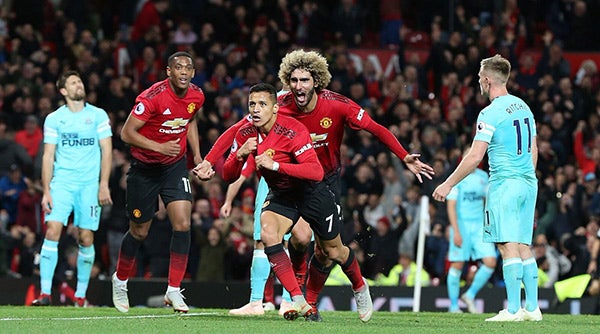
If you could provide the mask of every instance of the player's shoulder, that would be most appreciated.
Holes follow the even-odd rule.
[[[240,122],[236,123],[236,125],[240,125],[238,130],[237,133],[238,135],[244,137],[248,137],[255,136],[257,133],[257,128],[250,122],[245,121],[247,122]]]
[[[155,83],[151,86],[138,95],[138,100],[140,101],[145,99],[146,100],[151,100],[155,98],[168,89],[168,79],[164,79],[166,80],[160,81]]]
[[[204,96],[204,93],[202,89],[198,86],[192,83],[191,82],[188,89],[188,93],[190,94]]]
[[[484,179],[488,179],[489,177],[488,173],[485,171],[479,168],[478,167],[475,171],[475,174],[479,177]]]
[[[287,128],[289,128],[301,130],[306,130],[306,126],[304,124],[293,117],[286,115],[278,114],[277,123]]]
[[[290,109],[294,106],[295,106],[293,95],[291,92],[287,92],[282,94],[278,94],[277,101],[278,104],[280,108],[283,108]]]
[[[351,99],[341,94],[327,89],[323,89],[318,93],[318,97],[322,100],[324,101],[328,101],[330,103],[351,103],[352,101]]]

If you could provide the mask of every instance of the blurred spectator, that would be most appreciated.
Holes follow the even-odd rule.
[[[34,160],[37,154],[40,147],[43,137],[42,129],[39,126],[37,117],[34,115],[30,115],[26,117],[24,129],[20,130],[15,133],[14,141],[19,144],[24,148],[25,148],[32,161]]]
[[[12,226],[17,220],[18,204],[20,193],[27,189],[27,182],[31,182],[24,177],[22,173],[21,167],[16,164],[12,164],[10,167],[10,171],[7,175],[0,177],[0,208],[8,213],[8,220],[7,222],[8,226]]]
[[[198,246],[200,249],[200,261],[198,270],[195,276],[195,280],[201,282],[221,282],[225,280],[225,268],[226,254],[229,250],[230,247],[225,240],[219,229],[215,227],[208,228],[207,234],[200,230],[196,230],[196,235]]]
[[[564,279],[566,274],[571,270],[571,263],[569,259],[552,246],[549,245],[545,235],[539,234],[534,238],[532,246],[533,253],[538,263],[539,270],[544,272],[540,276],[539,287],[552,288],[556,281]]]

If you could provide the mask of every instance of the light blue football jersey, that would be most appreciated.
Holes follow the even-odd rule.
[[[446,198],[448,200],[456,200],[456,210],[459,229],[464,232],[482,229],[484,218],[484,210],[488,187],[488,174],[484,171],[477,168],[474,172],[466,176],[463,180],[453,187],[451,191]]]
[[[490,170],[490,182],[503,179],[520,178],[537,183],[531,154],[532,150],[533,137],[537,135],[534,117],[529,107],[524,101],[517,97],[509,94],[495,98],[489,105],[480,112],[477,121],[477,127],[474,140],[484,141],[488,143],[488,155]]]
[[[108,114],[102,109],[86,103],[84,108],[78,112],[71,112],[65,104],[48,115],[44,124],[44,143],[55,144],[56,148],[53,175],[53,179],[66,180],[77,183],[99,182],[101,159],[100,139],[112,136]]]

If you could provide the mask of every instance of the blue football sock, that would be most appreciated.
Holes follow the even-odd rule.
[[[75,297],[80,298],[85,298],[87,289],[89,284],[90,276],[95,259],[95,250],[93,245],[88,247],[79,245],[79,249],[77,261],[77,285],[75,295]]]
[[[525,292],[525,309],[530,312],[535,310],[538,306],[538,269],[536,261],[534,257],[531,257],[523,261],[523,281]]]
[[[52,287],[52,282],[58,259],[58,241],[52,241],[45,238],[41,250],[40,258],[40,267],[41,289],[41,293],[50,295]]]
[[[253,258],[252,262],[250,275],[251,289],[250,302],[254,301],[263,300],[264,291],[266,282],[270,273],[271,267],[268,259],[263,249],[255,249],[253,253]]]
[[[486,265],[482,265],[477,271],[472,281],[471,285],[465,293],[466,296],[471,299],[474,299],[477,294],[483,286],[487,283],[489,279],[492,275],[494,271],[494,268],[487,267]]]
[[[449,270],[447,277],[447,287],[448,297],[450,301],[450,306],[449,310],[454,311],[459,309],[458,302],[459,292],[460,288],[460,284],[461,270],[451,267]]]
[[[508,306],[507,307],[508,311],[513,314],[520,310],[521,304],[521,287],[523,275],[523,264],[521,258],[510,258],[503,261],[503,276],[506,286]]]

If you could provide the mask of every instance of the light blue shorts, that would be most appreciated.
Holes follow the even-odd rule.
[[[515,242],[530,245],[532,241],[534,222],[534,218],[535,206],[537,198],[537,182],[529,181],[522,179],[509,179],[490,182],[485,214],[484,233],[483,241],[496,243]]]
[[[448,260],[452,262],[467,262],[473,260],[478,260],[487,257],[497,257],[495,246],[493,243],[483,241],[483,227],[482,229],[483,222],[477,222],[480,227],[472,231],[465,231],[465,233],[461,233],[462,239],[462,246],[460,247],[456,246],[453,241],[454,235],[454,230],[450,228],[450,243],[449,247]]]
[[[45,216],[45,222],[52,221],[59,222],[67,227],[69,216],[73,211],[74,217],[73,224],[77,227],[94,231],[98,230],[101,213],[101,207],[98,202],[99,183],[93,182],[86,184],[75,184],[63,182],[56,182],[53,180],[50,185],[50,191],[53,201],[53,205],[51,213]]]

